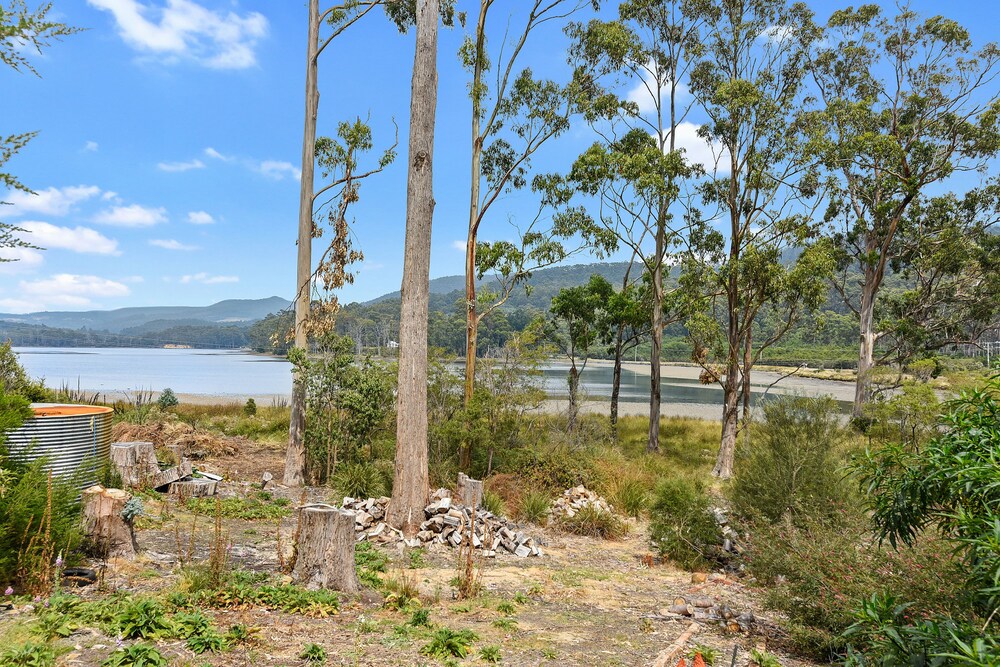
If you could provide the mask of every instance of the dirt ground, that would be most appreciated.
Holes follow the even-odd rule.
[[[759,608],[750,589],[734,577],[694,585],[691,574],[668,565],[650,564],[646,524],[633,521],[630,534],[622,541],[603,541],[530,526],[525,529],[542,543],[544,555],[536,558],[499,557],[481,560],[482,595],[470,600],[456,601],[452,581],[457,573],[457,551],[436,544],[414,557],[400,544],[378,546],[391,560],[384,577],[408,580],[420,589],[420,602],[435,628],[470,629],[479,637],[464,664],[488,664],[480,654],[482,647],[498,646],[503,666],[554,665],[578,666],[649,665],[691,625],[691,620],[657,613],[682,596],[710,596],[740,613],[751,611],[758,619],[750,633],[730,633],[717,625],[703,624],[688,645],[704,644],[720,651],[716,665],[747,665],[751,647],[768,648],[788,667],[808,664],[783,656],[774,643],[781,633],[771,618]],[[253,608],[236,610],[203,610],[223,631],[236,622],[261,629],[252,645],[215,654],[193,655],[181,641],[158,642],[159,649],[176,665],[250,666],[306,664],[297,656],[310,641],[325,647],[329,665],[371,666],[443,664],[419,653],[433,630],[406,626],[411,613],[391,610],[378,603],[346,598],[337,616],[314,618]],[[142,553],[133,563],[109,563],[104,582],[105,592],[83,592],[88,598],[114,591],[153,592],[176,590],[180,583],[177,552],[187,552],[193,563],[206,559],[214,530],[212,517],[195,517],[173,501],[146,496],[146,512],[137,537]],[[277,549],[279,520],[223,520],[232,566],[271,573],[279,581]],[[198,468],[226,475],[221,487],[223,496],[257,497],[260,475],[267,470],[280,479],[281,450],[274,445],[258,444],[235,456],[199,462]],[[66,640],[74,648],[59,661],[63,665],[97,667],[114,647],[114,640],[93,629],[82,629]],[[292,515],[279,521],[286,546],[295,526]],[[277,488],[273,495],[299,503],[302,491]],[[311,489],[307,499],[335,501],[326,489]]]

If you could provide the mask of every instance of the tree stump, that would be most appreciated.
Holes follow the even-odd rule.
[[[182,480],[169,483],[168,495],[177,496],[178,500],[182,502],[193,497],[204,497],[216,495],[218,482],[206,479],[193,479],[189,480]]]
[[[463,473],[459,473],[456,493],[459,503],[466,507],[471,509],[478,508],[482,502],[483,494],[483,481],[473,479],[467,476]]]
[[[160,471],[153,442],[119,442],[111,444],[110,455],[111,460],[121,477],[123,486],[131,488],[147,485]]]
[[[122,511],[132,494],[118,489],[106,489],[99,485],[95,485],[82,492],[83,520],[85,533],[98,555],[107,558],[133,558],[138,548],[132,523],[122,516]]]
[[[352,594],[360,591],[361,587],[355,571],[355,521],[353,513],[325,504],[304,505],[300,510],[300,523],[295,566],[293,572],[293,579],[310,590],[330,589]]]

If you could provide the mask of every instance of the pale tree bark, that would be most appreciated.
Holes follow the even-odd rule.
[[[874,366],[874,347],[876,338],[874,328],[874,306],[879,285],[872,279],[866,279],[862,287],[861,302],[859,310],[860,339],[858,365],[853,412],[854,417],[862,417],[864,413],[864,407],[871,398],[872,370]]]
[[[416,43],[411,95],[405,251],[401,295],[397,404],[397,443],[393,492],[387,515],[388,523],[411,537],[424,519],[423,511],[429,494],[428,464],[427,351],[430,247],[434,203],[432,183],[433,149],[437,97],[437,32],[439,9],[439,0],[417,0]]]
[[[306,324],[311,304],[311,282],[312,268],[311,250],[313,234],[313,222],[312,218],[316,133],[319,97],[317,78],[319,39],[319,0],[309,0],[309,19],[305,99],[305,113],[302,152],[298,227],[294,346],[308,351]],[[306,426],[306,393],[303,379],[298,371],[293,371],[293,382],[289,436],[283,481],[286,486],[296,487],[304,484],[306,463],[304,438]]]

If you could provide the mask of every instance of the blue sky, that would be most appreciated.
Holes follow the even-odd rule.
[[[41,134],[7,165],[37,196],[1,192],[3,220],[23,226],[43,251],[19,251],[20,261],[0,264],[0,313],[152,305],[204,305],[229,298],[289,297],[293,291],[303,103],[305,2],[296,0],[55,0],[54,14],[64,22],[87,29],[31,58],[42,78],[0,68],[0,135],[37,129]],[[393,119],[399,126],[399,158],[395,164],[362,186],[360,203],[353,209],[355,244],[366,254],[355,283],[340,295],[344,302],[369,299],[400,286],[405,219],[406,139],[414,35],[400,35],[377,11],[333,43],[321,57],[319,133],[332,135],[339,120],[368,117],[378,147],[393,142]],[[465,31],[459,28],[440,32],[440,77],[435,169],[435,209],[431,277],[461,273],[468,201],[469,106],[466,77],[455,56]],[[968,0],[945,3],[923,0],[912,7],[927,14],[944,12],[969,26],[978,45],[991,38],[1000,6]],[[534,35],[520,61],[540,75],[562,78],[566,73],[563,35],[554,27]],[[594,138],[582,125],[546,146],[535,162],[536,170],[564,169]],[[522,222],[536,211],[530,195],[518,194],[501,199],[483,230],[484,239],[509,238],[508,221]],[[842,3],[810,2],[821,20]],[[504,23],[503,7],[514,3],[496,3],[496,24]],[[460,8],[471,10],[471,2],[459,0]]]

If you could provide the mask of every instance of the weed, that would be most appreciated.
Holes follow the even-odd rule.
[[[28,642],[21,645],[12,647],[0,654],[0,664],[15,667],[51,667],[55,665],[56,657],[55,650],[46,644]]]
[[[226,645],[225,639],[218,633],[213,630],[210,630],[203,633],[192,636],[187,639],[186,645],[188,649],[197,654],[208,652],[216,653],[225,649]]]
[[[555,660],[558,656],[557,652],[554,648],[549,647],[542,649],[542,657],[547,660]]]
[[[504,601],[497,605],[497,611],[502,614],[510,616],[516,613],[517,609],[514,603],[508,601]]]
[[[589,505],[577,510],[573,517],[565,516],[560,521],[560,527],[567,532],[574,534],[605,539],[616,540],[623,538],[628,532],[628,525],[618,516],[610,512],[604,511],[596,507]]]
[[[384,581],[384,586],[387,591],[383,605],[386,608],[401,611],[409,610],[420,605],[418,588],[415,579],[407,575],[404,571],[400,571],[398,576],[389,578]]]
[[[101,667],[168,667],[169,661],[152,645],[139,643],[114,652],[101,663]]]
[[[687,653],[687,657],[693,661],[699,654],[707,666],[712,667],[719,656],[718,650],[703,644],[697,644]]]
[[[468,655],[472,644],[479,638],[474,632],[468,629],[456,631],[446,628],[441,628],[432,635],[431,641],[420,649],[420,654],[431,657],[442,659],[453,658],[464,658]]]
[[[517,630],[518,624],[515,619],[507,617],[495,619],[492,623],[493,626],[504,631],[511,632]]]
[[[520,605],[528,604],[529,598],[525,593],[521,591],[517,591],[513,598],[514,602]]]
[[[320,645],[313,643],[308,643],[299,654],[299,658],[311,665],[325,664],[327,660],[327,655],[325,649]]]
[[[756,665],[756,667],[781,667],[781,663],[774,655],[762,650],[754,648],[750,652],[750,659],[752,664]]]
[[[501,662],[501,648],[497,645],[489,645],[481,648],[480,652],[480,656],[483,661],[493,664],[497,664]]]
[[[356,498],[376,498],[385,494],[387,490],[386,480],[381,470],[371,463],[356,463],[346,462],[338,466],[330,481],[332,487],[341,495]]]
[[[429,610],[425,609],[418,609],[413,611],[410,619],[407,624],[414,627],[430,627],[431,624],[429,618]]]
[[[123,638],[130,639],[136,638],[143,639],[155,638],[169,634],[173,631],[172,625],[167,617],[163,606],[156,600],[149,598],[141,598],[131,601],[121,611],[118,621],[119,631]]]
[[[375,620],[366,618],[365,616],[361,616],[359,619],[356,627],[359,634],[373,634],[378,630],[379,626],[378,622]]]
[[[177,613],[173,616],[173,620],[176,632],[178,636],[185,639],[194,636],[209,633],[212,629],[212,622],[198,610],[190,613],[184,612]]]
[[[49,610],[40,614],[37,621],[37,627],[38,633],[46,640],[69,637],[77,627],[73,619],[66,614],[53,610]]]
[[[269,501],[264,501],[254,498],[229,497],[231,498],[190,498],[186,501],[185,505],[188,510],[195,513],[210,516],[222,515],[221,518],[251,520],[276,520],[289,515],[292,511],[286,504],[282,505]]]
[[[225,639],[228,644],[235,645],[242,645],[249,644],[255,641],[256,635],[260,633],[260,628],[252,627],[242,624],[234,624],[228,629],[225,635]]]
[[[420,569],[427,566],[426,555],[426,550],[423,548],[408,550],[407,559],[408,557],[408,567],[411,569]]]
[[[385,573],[388,562],[388,557],[368,542],[360,542],[355,545],[355,563],[358,576],[361,582],[374,589],[383,589],[383,583],[379,573]]]

